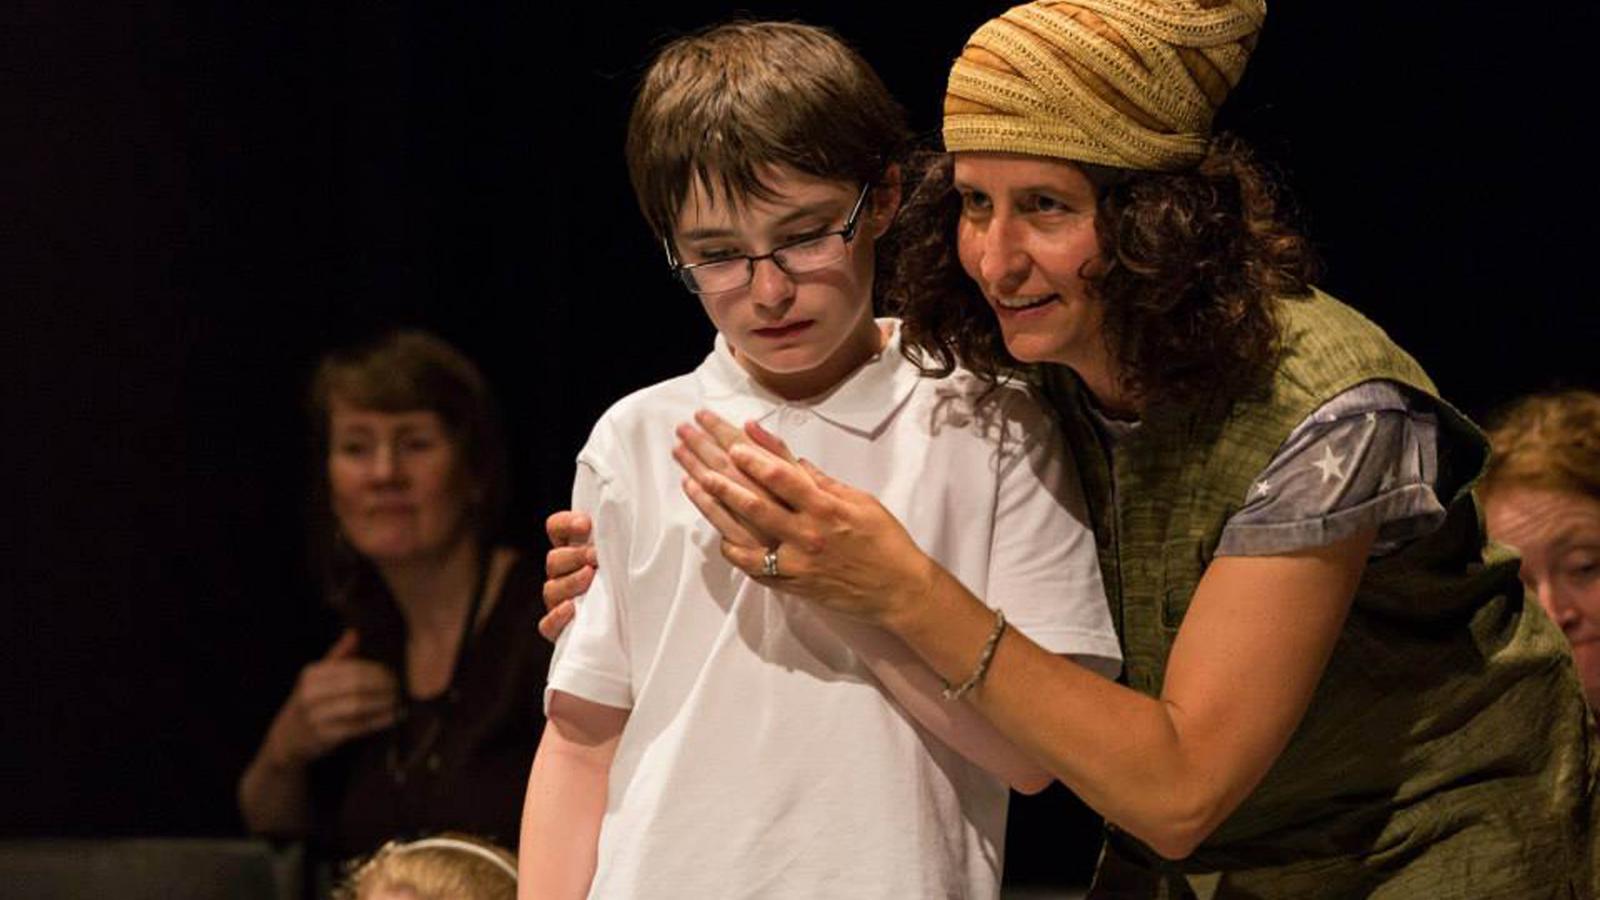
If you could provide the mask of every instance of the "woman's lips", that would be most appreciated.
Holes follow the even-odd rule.
[[[773,327],[754,329],[753,333],[763,338],[776,339],[788,337],[798,333],[812,326],[813,320],[803,320],[785,325]]]
[[[1052,293],[1047,295],[1029,298],[1018,297],[1014,298],[992,298],[992,304],[1001,315],[1011,314],[1022,314],[1048,306],[1055,302],[1059,295]]]
[[[367,507],[367,513],[371,515],[400,515],[412,513],[415,509],[415,504],[407,503],[378,503]]]

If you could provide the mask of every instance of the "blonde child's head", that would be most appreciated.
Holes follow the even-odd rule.
[[[367,858],[353,863],[347,876],[334,894],[335,900],[515,900],[517,884],[515,856],[491,843],[466,834],[446,833],[410,842],[391,841]]]

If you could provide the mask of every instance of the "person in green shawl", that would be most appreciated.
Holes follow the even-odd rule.
[[[689,439],[688,495],[724,536],[721,552],[738,567],[794,595],[887,629],[951,684],[951,702],[969,703],[1106,819],[1108,838],[1090,897],[1410,898],[1589,897],[1599,892],[1592,857],[1600,763],[1587,710],[1561,634],[1522,590],[1515,555],[1486,542],[1471,489],[1489,456],[1483,433],[1441,398],[1420,366],[1365,317],[1314,287],[1311,253],[1278,211],[1273,188],[1240,142],[1211,132],[1213,113],[1240,78],[1265,16],[1264,0],[1080,0],[1019,5],[979,28],[953,66],[944,108],[946,156],[934,162],[898,222],[903,249],[888,291],[918,361],[935,373],[959,364],[994,378],[1029,377],[1052,402],[1082,478],[1125,665],[1125,684],[1112,684],[1031,644],[937,565],[873,498],[802,462],[754,424],[741,430],[707,417]],[[547,602],[582,587],[581,550],[553,557]]]

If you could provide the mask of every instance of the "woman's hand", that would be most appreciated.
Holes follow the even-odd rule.
[[[359,638],[354,630],[346,630],[323,658],[304,667],[290,696],[273,720],[264,742],[240,779],[238,798],[241,812],[251,833],[302,837],[310,827],[311,817],[307,765],[350,739],[389,727],[397,720],[400,687],[392,672],[382,664],[354,657]]]
[[[769,586],[816,601],[827,608],[892,629],[896,620],[915,614],[934,580],[937,566],[917,547],[901,524],[871,495],[833,479],[805,461],[796,461],[782,441],[752,421],[742,433],[710,412],[696,414],[697,426],[679,426],[682,442],[673,455],[688,474],[683,486],[691,501],[724,536],[722,552],[731,563]],[[775,548],[778,578],[762,575],[768,548]]]
[[[673,451],[673,458],[687,473],[683,488],[697,508],[724,537],[724,553],[729,545],[762,554],[778,540],[727,506],[708,497],[704,491],[693,491],[690,486],[696,483],[703,485],[714,477],[721,477],[751,494],[779,506],[784,505],[766,489],[750,479],[735,464],[727,451],[738,445],[751,446],[751,439],[715,414],[703,411],[697,414],[697,424],[681,424],[676,431],[679,441]],[[783,461],[792,464],[796,461],[781,442],[763,430],[759,434],[767,436],[769,450]]]
[[[564,510],[547,517],[546,529],[552,548],[546,555],[546,577],[542,593],[547,612],[538,625],[541,635],[553,643],[571,622],[576,613],[575,600],[589,589],[598,566],[598,557],[592,540],[592,522],[588,516],[578,511]]]
[[[284,767],[302,767],[348,741],[393,726],[399,710],[399,685],[393,673],[383,664],[355,657],[359,639],[354,629],[345,631],[325,656],[303,668],[290,696],[270,729],[265,750],[272,763]]]

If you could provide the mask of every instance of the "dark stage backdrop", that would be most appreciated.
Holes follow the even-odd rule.
[[[666,37],[737,11],[713,4],[561,4],[547,13],[528,3],[158,3],[33,5],[5,29],[8,107],[3,174],[10,264],[7,282],[5,580],[0,832],[10,835],[236,832],[232,785],[297,670],[334,636],[307,572],[301,535],[310,473],[300,400],[311,363],[322,349],[388,324],[424,324],[460,344],[483,364],[503,396],[514,440],[516,537],[535,547],[543,514],[564,504],[573,456],[594,417],[624,392],[694,366],[712,334],[692,298],[670,285],[628,193],[621,153],[627,99],[647,54]],[[1221,117],[1286,171],[1329,266],[1323,284],[1387,326],[1434,374],[1447,396],[1473,415],[1527,389],[1596,381],[1594,290],[1597,195],[1585,125],[1593,110],[1592,6],[1550,3],[1516,11],[1478,3],[1277,4],[1245,82]],[[742,6],[752,15],[798,17],[836,27],[872,59],[922,131],[935,130],[944,68],[970,30],[1002,6],[822,2]],[[1017,880],[1081,879],[1094,854],[1093,820],[1061,792],[1017,806],[1010,869]]]

